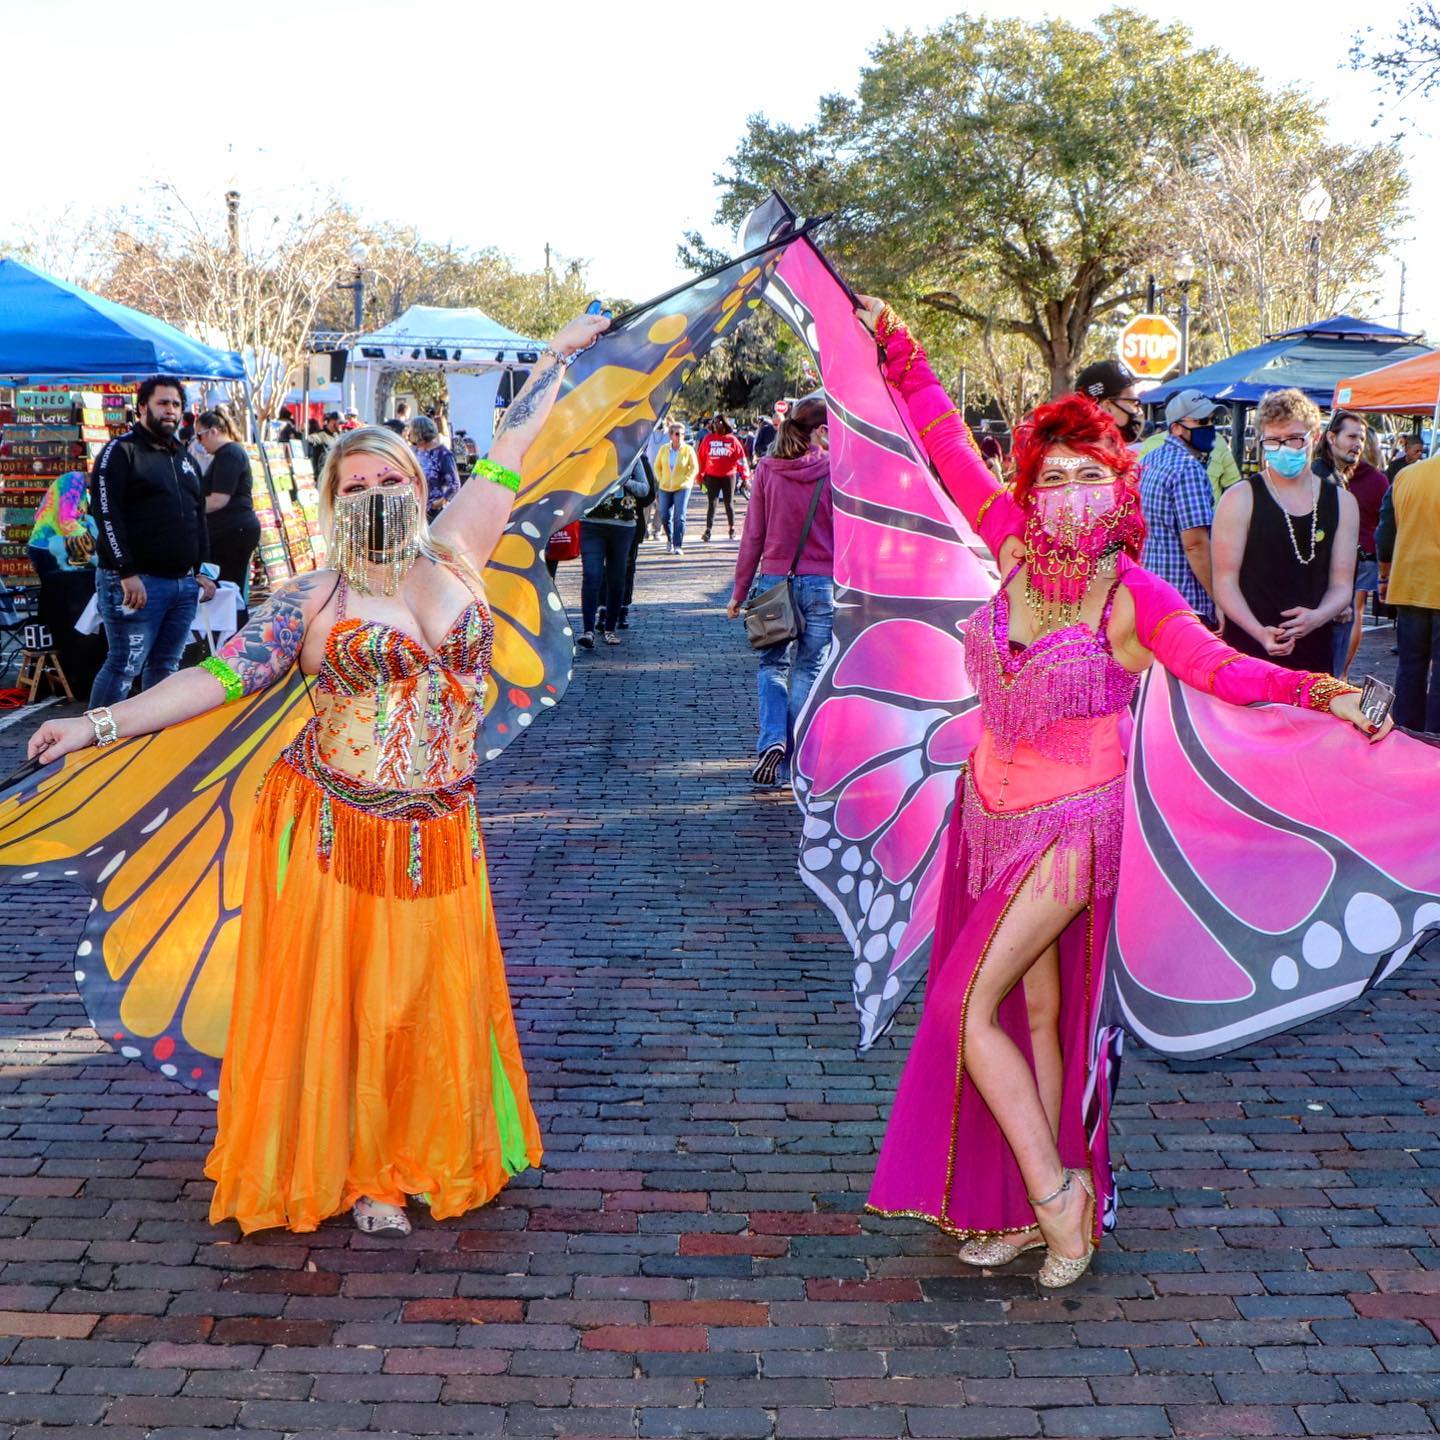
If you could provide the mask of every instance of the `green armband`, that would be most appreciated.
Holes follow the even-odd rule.
[[[216,656],[211,656],[200,662],[199,668],[207,671],[224,686],[225,703],[231,703],[240,700],[245,694],[244,682],[228,663]]]
[[[497,484],[517,493],[522,479],[519,474],[489,459],[478,459],[472,468],[472,476],[482,476]]]

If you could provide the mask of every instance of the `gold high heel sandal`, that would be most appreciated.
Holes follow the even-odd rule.
[[[1083,1235],[1087,1248],[1080,1258],[1061,1255],[1047,1245],[1046,1257],[1038,1275],[1039,1284],[1046,1289],[1064,1288],[1078,1281],[1090,1267],[1096,1248],[1093,1239],[1095,1192],[1089,1175],[1082,1170],[1068,1168],[1063,1171],[1062,1184],[1049,1195],[1039,1199],[1030,1196],[1030,1203],[1037,1208],[1049,1204],[1069,1192],[1073,1182],[1078,1179],[1088,1198],[1084,1211]]]
[[[979,1268],[999,1268],[1010,1264],[1023,1254],[1036,1249],[1045,1248],[1045,1241],[1041,1238],[1024,1242],[1017,1245],[998,1237],[976,1237],[962,1245],[957,1256],[963,1263]]]

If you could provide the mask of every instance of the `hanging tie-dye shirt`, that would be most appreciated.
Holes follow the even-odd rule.
[[[84,472],[74,471],[61,476],[51,484],[43,501],[37,510],[33,529],[28,543],[30,547],[48,550],[62,569],[82,569],[96,564],[95,538],[97,531],[96,523],[89,513],[87,478]]]

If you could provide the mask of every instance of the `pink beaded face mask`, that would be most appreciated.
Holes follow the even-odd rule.
[[[1144,533],[1137,498],[1132,488],[1088,456],[1054,456],[1046,459],[1040,480],[1026,500],[1027,598],[1045,628],[1077,623],[1083,598],[1100,567],[1129,545],[1139,545]]]

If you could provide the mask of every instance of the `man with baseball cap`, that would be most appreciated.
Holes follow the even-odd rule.
[[[1214,624],[1210,546],[1210,532],[1214,511],[1214,494],[1206,467],[1215,442],[1214,414],[1218,406],[1197,390],[1182,390],[1172,397],[1165,408],[1166,438],[1141,459],[1140,496],[1148,534],[1140,562],[1147,568],[1176,587],[1203,620]]]
[[[1132,444],[1140,439],[1144,424],[1144,416],[1135,378],[1125,366],[1115,359],[1104,359],[1081,369],[1075,380],[1076,392],[1094,401],[1113,418],[1124,439]]]

